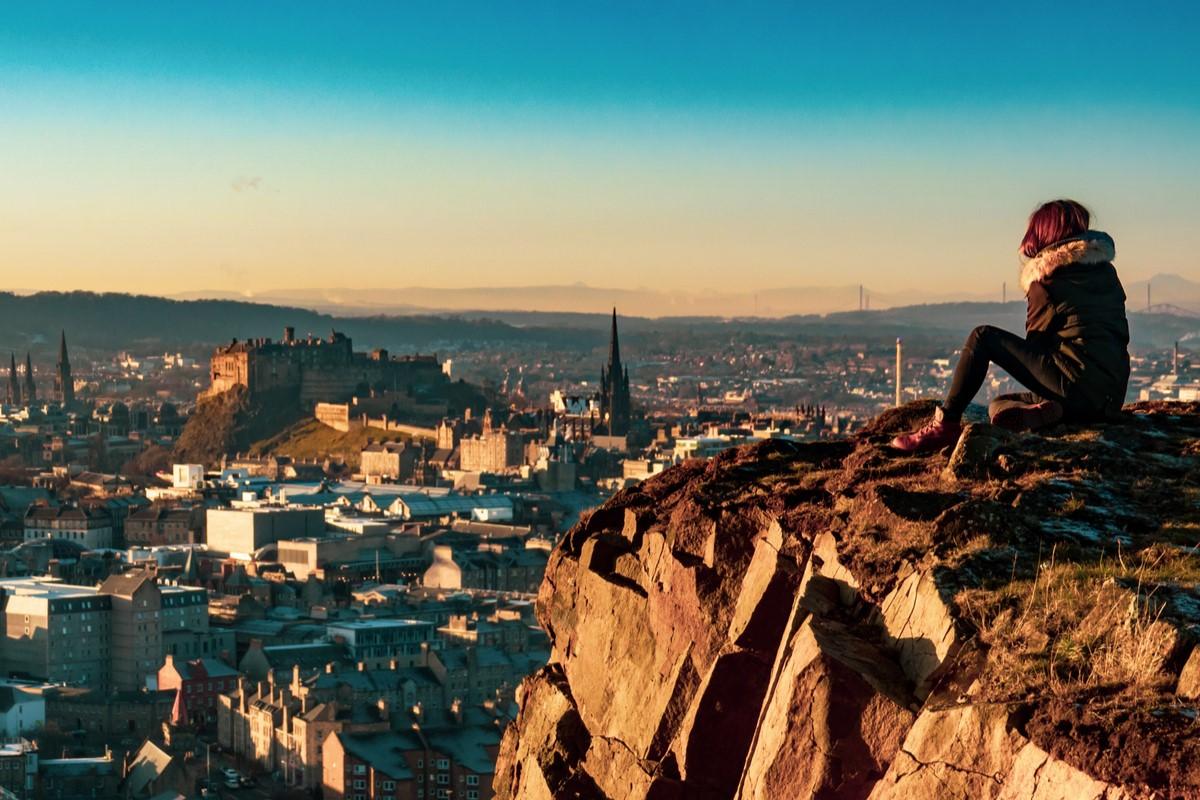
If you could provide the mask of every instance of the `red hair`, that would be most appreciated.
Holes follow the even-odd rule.
[[[1021,243],[1020,251],[1025,256],[1031,258],[1043,249],[1060,241],[1080,235],[1089,229],[1090,213],[1083,205],[1072,200],[1061,199],[1042,204],[1030,217],[1027,230]]]

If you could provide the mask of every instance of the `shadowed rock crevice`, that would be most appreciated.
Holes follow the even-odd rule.
[[[856,439],[799,444],[774,440],[724,453],[709,462],[686,462],[616,496],[580,521],[552,554],[537,612],[552,641],[551,664],[522,684],[520,717],[505,735],[494,783],[499,797],[744,798],[1133,798],[1200,797],[1200,737],[1194,736],[1200,690],[1200,558],[1200,406],[1141,403],[1113,423],[1020,436],[973,423],[955,448],[926,457],[898,457],[885,448],[891,436],[924,420],[931,405],[912,404],[880,416]]]

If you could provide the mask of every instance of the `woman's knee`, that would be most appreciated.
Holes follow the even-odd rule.
[[[998,329],[993,326],[987,325],[982,325],[973,329],[968,336],[963,350],[977,350],[985,346],[988,342],[994,338],[995,334]]]

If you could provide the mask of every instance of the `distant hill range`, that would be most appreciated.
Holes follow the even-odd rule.
[[[217,344],[235,337],[280,336],[285,326],[294,326],[298,335],[324,335],[334,328],[354,338],[356,349],[382,347],[394,352],[451,352],[462,347],[535,345],[588,351],[606,346],[611,305],[600,305],[594,312],[462,311],[364,316],[350,313],[333,314],[302,307],[220,299],[186,300],[123,294],[42,292],[30,295],[0,293],[0,354],[32,352],[41,370],[57,355],[59,332],[65,328],[72,353],[100,355],[124,350],[140,353],[180,350],[201,356]],[[990,323],[1021,331],[1024,317],[1024,302],[961,302],[897,307],[879,310],[757,318],[742,314],[651,317],[634,315],[618,304],[623,339],[636,351],[639,341],[665,342],[675,338],[679,347],[699,347],[737,335],[769,340],[773,337],[883,341],[900,335],[914,341],[956,344],[975,324]],[[1131,322],[1135,346],[1166,347],[1173,341],[1200,341],[1200,316],[1181,303],[1164,303],[1148,314],[1131,307]]]
[[[756,292],[629,289],[601,288],[578,283],[566,285],[445,289],[418,287],[387,289],[283,289],[252,293],[201,291],[178,295],[177,299],[209,299],[238,300],[299,307],[345,316],[478,312],[521,311],[591,313],[614,306],[628,315],[651,318],[674,317],[750,317],[773,318],[859,310],[860,286],[779,287]],[[1151,305],[1177,308],[1183,312],[1200,314],[1200,283],[1177,275],[1160,275],[1126,285],[1131,309],[1145,311],[1149,284]],[[927,290],[876,292],[865,286],[861,298],[866,308],[878,310],[930,303],[991,302],[1002,300],[999,282],[991,292],[930,294]],[[1021,295],[1014,278],[1007,286],[1007,299],[1018,300]]]

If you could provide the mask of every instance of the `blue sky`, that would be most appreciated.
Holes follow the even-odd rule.
[[[0,155],[9,179],[0,184],[0,267],[10,285],[41,289],[52,275],[77,287],[155,291],[333,285],[436,286],[567,283],[719,288],[733,276],[750,288],[860,282],[888,291],[925,280],[966,291],[1009,275],[1024,218],[1039,200],[1077,195],[1118,238],[1120,268],[1132,279],[1170,271],[1198,277],[1190,229],[1200,210],[1200,58],[1200,10],[1186,3],[885,3],[109,3],[9,3],[0,9]]]

